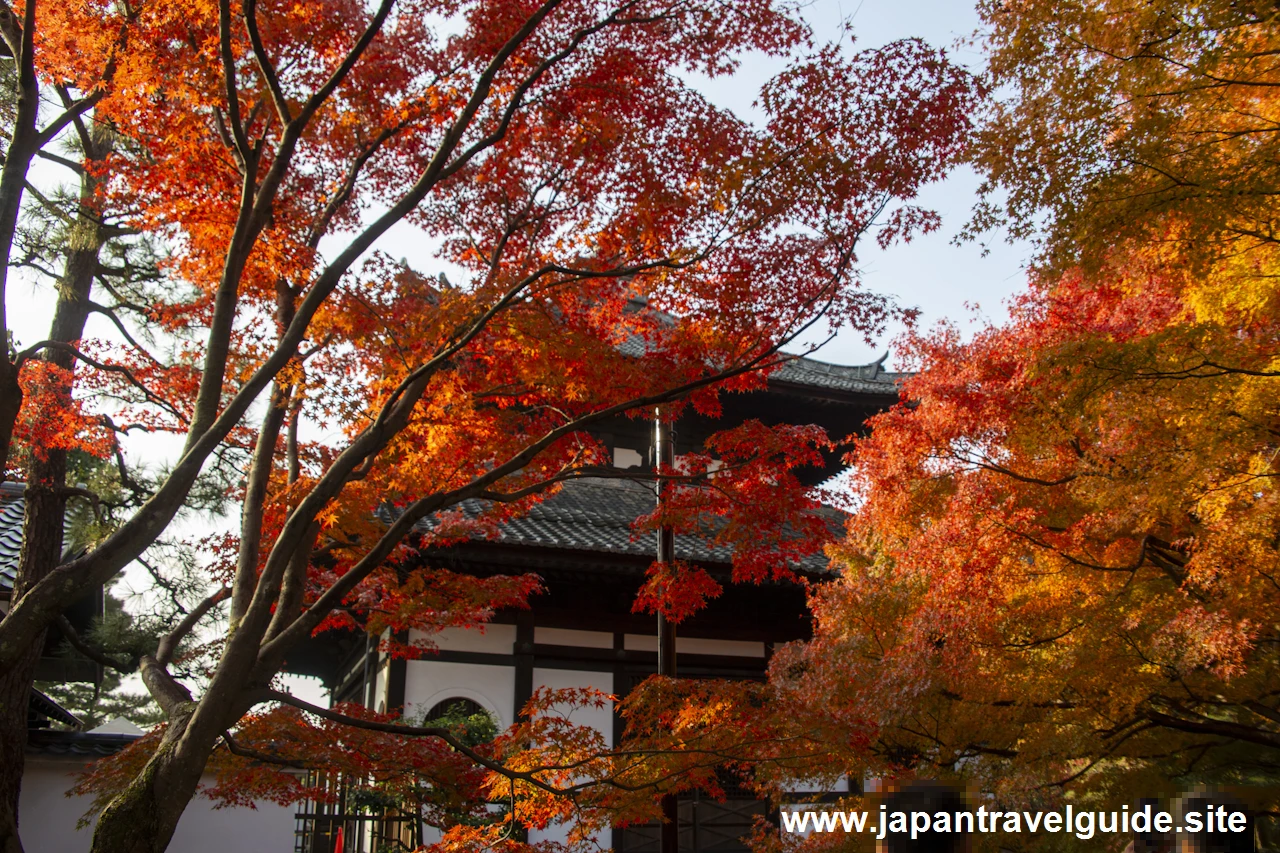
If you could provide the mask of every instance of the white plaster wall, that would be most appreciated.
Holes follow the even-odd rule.
[[[580,688],[593,688],[605,693],[612,693],[614,689],[612,673],[538,668],[533,669],[533,686],[535,690],[543,687],[551,689]],[[568,712],[568,719],[577,724],[591,726],[604,735],[607,744],[611,744],[613,735],[613,714],[610,705],[602,708],[588,707],[575,708]]]
[[[475,701],[498,716],[500,729],[511,725],[515,719],[514,667],[448,662],[429,659],[407,661],[405,695],[406,715],[413,715],[428,710],[436,703],[448,698],[461,697]]]
[[[762,658],[766,655],[764,642],[738,641],[683,637],[677,636],[676,645],[678,654],[698,654]],[[624,647],[628,650],[657,652],[657,637],[653,635],[641,635],[627,634],[624,638]]]
[[[177,853],[285,853],[294,849],[295,807],[260,801],[256,809],[240,808],[214,809],[212,801],[196,796],[187,806],[168,849]],[[80,762],[29,757],[24,775],[20,806],[20,835],[25,849],[31,853],[86,853],[90,847],[92,826],[77,831],[77,822],[89,807],[91,797],[66,797],[65,793],[74,783],[74,774],[82,769]]]
[[[410,631],[410,642],[419,642],[425,639],[431,641],[441,650],[511,654],[516,636],[516,629],[515,625],[497,624],[491,624],[474,628],[448,628],[433,634],[428,634],[415,630]]]
[[[387,695],[389,683],[389,676],[390,656],[380,656],[377,664],[377,669],[374,676],[374,688],[372,696],[373,709],[380,713],[387,712]]]
[[[613,466],[620,468],[628,468],[641,466],[644,461],[643,456],[635,450],[623,447],[615,447],[612,452],[613,460]]]
[[[580,687],[590,687],[610,694],[614,690],[612,673],[563,670],[535,668],[533,672],[533,685],[535,689],[542,687],[557,689]],[[611,706],[600,708],[574,708],[568,718],[576,723],[590,726],[603,733],[606,744],[611,744],[613,735],[613,716]],[[531,830],[529,836],[531,842],[545,841],[566,842],[568,838],[568,827],[561,825],[553,825],[544,830]],[[599,840],[607,847],[607,839]]]
[[[534,633],[534,641],[538,644],[592,648],[613,648],[613,634],[605,632],[540,627],[536,627]]]

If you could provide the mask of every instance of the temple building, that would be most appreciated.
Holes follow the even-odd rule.
[[[637,480],[604,478],[573,480],[528,513],[501,526],[497,537],[428,552],[426,559],[439,566],[479,577],[535,573],[543,579],[543,591],[531,599],[529,609],[499,612],[484,629],[449,629],[430,638],[440,651],[417,660],[394,659],[362,635],[329,632],[293,655],[286,666],[293,673],[321,677],[334,702],[356,702],[379,711],[404,709],[405,717],[430,718],[453,705],[488,711],[502,728],[510,725],[536,688],[588,687],[621,696],[657,670],[657,616],[631,612],[635,596],[656,553],[654,535],[633,536],[633,522],[654,509],[654,487],[642,479],[652,462],[652,423],[622,418],[601,426],[595,434],[611,449],[615,467],[637,469]],[[809,636],[810,625],[802,590],[791,584],[730,584],[730,552],[677,536],[675,556],[703,567],[725,590],[703,610],[680,624],[676,645],[679,677],[763,679],[771,652],[779,644]],[[835,438],[863,432],[867,418],[897,402],[899,375],[882,370],[883,360],[863,366],[842,366],[796,357],[772,375],[764,392],[722,395],[723,415],[714,421],[691,413],[674,426],[675,455],[699,449],[710,434],[753,418],[767,424],[818,424]],[[766,806],[745,793],[731,791],[723,804],[694,797],[680,804],[681,853],[739,853],[747,848],[739,840]],[[657,827],[619,829],[600,842],[622,853],[658,853]],[[308,838],[299,849],[332,851],[336,823],[346,821],[341,806],[329,817],[318,813],[298,831]],[[620,723],[611,709],[582,709],[592,712],[574,719],[591,724],[616,744]],[[800,472],[812,486],[841,473],[841,452],[833,452],[822,467]],[[819,555],[794,568],[813,577],[823,575],[827,561]],[[392,831],[346,823],[346,838]],[[557,835],[531,832],[531,840]],[[843,521],[832,509],[832,524]]]

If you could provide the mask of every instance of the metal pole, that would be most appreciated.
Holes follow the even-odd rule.
[[[677,675],[675,625],[667,620],[660,611],[658,617],[658,674],[673,678]],[[660,840],[660,853],[678,853],[679,843],[678,803],[675,794],[667,794],[662,797],[661,808],[663,819]],[[671,425],[659,408],[655,418],[654,449],[654,472],[658,472],[663,468],[670,469],[674,464],[674,451]],[[664,525],[658,529],[656,559],[660,562],[670,562],[675,559],[674,542],[674,532],[671,527]],[[656,501],[659,507],[664,504],[670,483],[658,478],[655,482]]]

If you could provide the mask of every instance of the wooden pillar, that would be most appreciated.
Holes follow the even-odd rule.
[[[660,610],[658,617],[658,674],[673,678],[677,677],[675,625],[667,620]],[[674,451],[671,425],[660,408],[655,419],[654,448],[653,458],[655,474],[665,468],[668,472],[674,464]],[[679,841],[678,802],[674,793],[662,796],[661,807],[663,819],[660,840],[660,853],[678,853]],[[675,559],[674,532],[670,526],[664,525],[658,529],[657,538],[656,559],[660,562],[670,562]],[[656,501],[659,507],[663,505],[670,487],[670,483],[660,478],[655,480]]]
[[[514,699],[513,720],[524,720],[522,709],[532,696],[533,690],[533,683],[535,628],[534,614],[529,610],[520,610],[516,616],[516,637],[513,651],[515,655],[514,690]]]

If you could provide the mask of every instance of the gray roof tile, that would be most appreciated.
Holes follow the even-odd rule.
[[[0,594],[7,594],[12,591],[16,577],[20,557],[25,506],[25,487],[23,483],[7,481],[0,484]],[[69,537],[71,532],[69,525],[64,532],[64,560],[69,556],[72,543]],[[74,509],[68,508],[68,521]]]
[[[897,395],[899,382],[910,374],[883,371],[883,363],[887,357],[887,353],[882,358],[869,364],[848,366],[834,364],[804,357],[796,357],[786,362],[770,376],[771,380],[788,384],[858,393]]]
[[[81,721],[46,694],[32,687],[30,692],[29,709],[34,711],[39,715],[54,721],[79,729],[84,725]]]
[[[651,485],[625,479],[586,478],[567,482],[560,491],[534,507],[526,514],[501,525],[496,538],[488,540],[508,545],[575,550],[610,555],[654,557],[656,548],[653,534],[633,535],[633,524],[639,517],[652,511],[655,500]],[[697,537],[677,536],[676,555],[678,559],[700,562],[728,564],[732,558],[732,550],[724,545],[711,546]],[[798,568],[808,571],[824,571],[828,560],[821,554],[806,558]],[[459,508],[470,517],[476,517],[486,507],[481,501],[468,500]],[[843,514],[829,508],[823,511],[833,526],[843,524]],[[436,524],[433,518],[420,523],[420,528],[431,529]]]
[[[53,757],[92,758],[104,757],[118,752],[139,739],[140,735],[46,730],[29,730],[27,752],[31,754]]]
[[[25,504],[22,484],[6,482],[0,484],[0,592],[12,591],[17,569],[22,541],[22,529]]]

